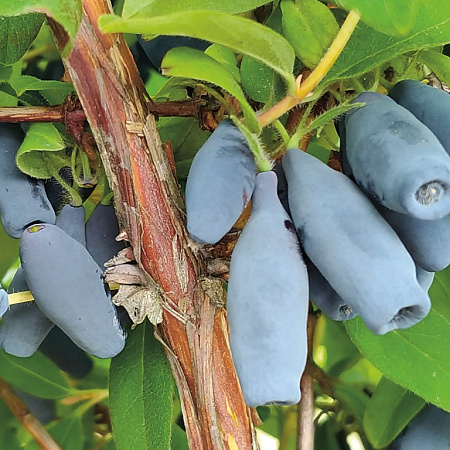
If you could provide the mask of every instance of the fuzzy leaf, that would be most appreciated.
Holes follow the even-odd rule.
[[[236,14],[251,10],[271,2],[267,0],[227,0],[219,2],[212,2],[209,0],[186,0],[182,1],[176,0],[125,0],[122,15],[127,18],[139,15],[140,18],[151,17],[161,15],[165,15],[176,12],[199,10],[207,11],[205,10],[221,11],[230,14]]]

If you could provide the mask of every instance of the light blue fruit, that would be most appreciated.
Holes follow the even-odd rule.
[[[283,158],[283,166],[288,183],[288,192],[291,214],[305,252],[340,297],[345,300],[362,319],[370,330],[379,335],[398,328],[408,328],[421,320],[428,314],[431,304],[428,296],[417,282],[415,264],[398,237],[380,215],[370,201],[358,188],[355,184],[344,175],[333,170],[312,156],[294,148],[289,150]]]
[[[212,244],[218,242],[233,226],[251,198],[255,183],[256,170],[253,156],[240,130],[229,120],[223,120],[196,154],[192,162],[187,180],[185,194],[186,200],[187,228],[191,237],[198,242]]]
[[[374,92],[366,92],[356,97],[355,102],[365,102],[366,105],[349,112],[345,118],[345,154],[346,160],[356,181],[367,195],[386,207],[401,213],[427,220],[435,220],[450,213],[450,158],[434,134],[411,113],[388,97]]]
[[[306,268],[302,258],[294,226],[277,197],[277,178],[274,172],[264,172],[257,175],[255,190],[252,199],[252,212],[232,254],[228,287],[227,306],[229,320],[231,352],[246,404],[252,406],[273,404],[291,405],[300,401],[300,379],[306,363],[307,349],[306,327],[308,308],[308,284]]]

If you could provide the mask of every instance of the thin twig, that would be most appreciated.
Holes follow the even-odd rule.
[[[25,428],[33,437],[43,450],[61,450],[61,447],[54,441],[52,437],[43,426],[30,412],[26,406],[18,396],[14,392],[12,389],[4,380],[0,379],[0,396],[15,416],[22,424]]]

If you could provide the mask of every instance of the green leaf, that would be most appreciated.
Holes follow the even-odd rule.
[[[70,166],[70,156],[67,156],[65,150],[66,146],[60,134],[53,124],[49,123],[33,123],[30,127],[25,138],[16,155],[16,162],[20,170],[30,176],[40,179],[46,179],[50,178],[63,167]]]
[[[0,16],[17,16],[25,14],[38,12],[46,15],[52,18],[62,26],[68,34],[68,42],[63,52],[63,56],[67,56],[71,48],[79,26],[81,22],[82,10],[82,0],[15,0],[13,1],[4,1],[0,2]]]
[[[198,50],[185,47],[176,47],[169,51],[164,58],[161,64],[161,68],[164,75],[191,78],[209,82],[221,87],[227,91],[239,101],[246,120],[247,125],[253,132],[259,132],[260,128],[254,111],[248,103],[242,90],[232,74],[222,65],[213,58]]]
[[[373,446],[376,448],[386,447],[394,439],[425,404],[425,400],[415,395],[408,390],[392,382],[385,378],[382,378],[368,403],[364,416],[364,429],[368,438]]]
[[[124,19],[115,15],[102,16],[99,20],[99,25],[103,32],[143,33],[149,35],[161,34],[170,35],[181,35],[193,37],[220,44],[230,48],[237,52],[249,55],[270,67],[281,75],[287,84],[289,92],[293,93],[295,89],[295,80],[292,74],[295,56],[292,48],[285,38],[271,29],[251,20],[242,17],[232,16],[224,13],[211,11],[187,11],[182,13],[176,13],[161,17],[138,19]]]
[[[16,387],[28,393],[42,398],[57,399],[72,395],[79,394],[80,391],[71,388],[66,379],[58,368],[49,360],[40,353],[36,353],[30,357],[26,358],[16,357],[0,351],[0,377]]]
[[[10,83],[13,88],[16,92],[18,96],[20,96],[27,91],[38,91],[40,92],[48,90],[53,91],[57,90],[61,92],[62,95],[66,96],[74,90],[72,84],[60,81],[50,80],[41,80],[35,77],[26,75],[22,75],[20,76],[11,78]]]
[[[249,97],[255,101],[271,105],[275,103],[282,98],[285,92],[285,86],[282,79],[279,74],[267,66],[248,56],[244,56],[241,64],[240,71],[243,88]]]
[[[424,64],[433,72],[434,72],[439,79],[448,85],[450,85],[450,58],[444,54],[434,51],[430,50],[428,51],[424,51],[418,52],[417,56],[418,60]]]
[[[333,15],[327,6],[315,0],[298,0],[295,2],[289,1],[281,1],[282,19],[284,34],[294,49],[297,56],[307,67],[315,67],[319,62],[340,29]]]
[[[360,23],[353,34],[340,56],[323,81],[323,85],[327,85],[334,81],[358,76],[394,58],[398,55],[415,50],[419,50],[444,44],[450,42],[450,3],[433,0],[419,4],[418,16],[420,20],[412,32],[400,38],[389,36],[379,33]]]
[[[67,450],[83,450],[84,446],[85,436],[83,432],[82,416],[78,414],[71,414],[49,427],[49,432],[62,449]]]
[[[0,260],[0,279],[1,281],[7,271],[16,261],[18,257],[19,251],[19,246],[20,240],[10,237],[6,232],[2,226],[0,226],[0,247],[2,250],[2,256]]]
[[[20,60],[32,44],[41,28],[45,17],[41,14],[28,14],[14,17],[0,17],[0,64],[7,65],[11,65]]]
[[[172,424],[172,409],[174,384],[169,364],[161,345],[153,335],[154,329],[150,322],[146,321],[129,333],[125,349],[111,361],[110,374],[110,410],[112,423],[117,449],[169,449]]]
[[[368,25],[378,31],[390,35],[404,35],[412,30],[416,22],[418,11],[419,0],[392,0],[378,1],[356,0],[336,0],[332,2],[335,3],[348,11],[355,10],[359,12],[363,21]],[[421,2],[424,4],[428,4],[428,2]]]
[[[209,0],[186,0],[182,1],[178,0],[125,0],[122,16],[128,18],[139,15],[140,18],[152,17],[156,16],[165,15],[176,12],[199,10],[206,11],[219,11],[231,14],[236,14],[251,10],[271,2],[267,0],[229,0],[218,2],[213,2]]]
[[[436,274],[434,282],[429,292],[432,300],[432,308],[428,316],[420,323],[408,329],[392,331],[382,336],[372,334],[358,317],[346,323],[347,330],[351,338],[359,349],[383,374],[387,378],[400,385],[409,389],[422,398],[450,412],[450,360],[447,355],[450,344],[450,268]]]

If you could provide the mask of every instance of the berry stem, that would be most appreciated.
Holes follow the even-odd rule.
[[[360,19],[360,14],[351,9],[337,35],[322,59],[305,81],[302,84],[300,76],[296,80],[297,87],[295,97],[291,95],[284,97],[281,101],[265,112],[258,116],[258,121],[261,127],[267,126],[295,106],[312,93],[312,92],[327,74],[341,53],[350,38]]]

